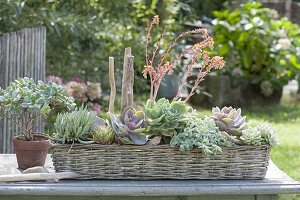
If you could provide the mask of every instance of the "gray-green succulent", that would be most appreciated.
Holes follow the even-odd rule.
[[[261,145],[262,138],[260,133],[256,128],[250,127],[242,131],[242,135],[240,136],[240,140],[246,144],[249,145],[253,145],[257,146]]]
[[[250,127],[242,131],[242,136],[241,134],[240,140],[246,144],[251,145],[258,145],[265,144],[274,145],[278,144],[278,140],[275,133],[274,129],[269,125],[265,123],[263,123],[252,127]]]
[[[172,101],[170,104],[169,100],[165,99],[166,98],[162,98],[157,101],[156,102],[152,100],[149,99],[146,103],[145,108],[145,112],[147,116],[149,119],[149,130],[152,134],[164,136],[171,137],[175,134],[177,129],[182,128],[185,124],[187,120],[187,117],[188,113],[191,109],[190,107],[186,105],[183,101]]]
[[[237,136],[237,137],[241,136],[242,132],[246,127],[247,125],[245,121],[246,120],[246,116],[242,116],[241,113],[241,109],[236,109],[230,106],[231,107],[224,107],[221,109],[217,107],[212,108],[212,117],[215,121],[220,130],[220,131],[224,131],[230,135],[233,136]]]
[[[262,138],[262,142],[268,144],[272,146],[273,145],[275,145],[279,143],[279,141],[276,135],[275,130],[268,124],[264,123],[259,125],[255,128],[260,132]]]
[[[198,118],[195,114],[191,114],[187,123],[186,127],[180,132],[175,134],[170,143],[170,146],[174,148],[178,146],[180,151],[187,151],[192,150],[196,148],[200,149],[204,154],[217,154],[222,152],[222,146],[231,146],[232,144],[220,131],[214,120],[212,118],[206,117],[203,119]]]
[[[119,141],[123,144],[129,144],[144,145],[148,140],[148,136],[144,134],[144,132],[148,125],[148,120],[144,112],[140,111],[136,111],[133,107],[130,106],[125,108],[120,116],[116,116],[112,113],[109,113],[110,115],[112,127],[114,130],[116,134],[116,139]]]
[[[52,138],[55,143],[62,143],[60,144],[69,143],[74,143],[78,142],[79,143],[86,144],[93,143],[92,136],[91,131],[92,133],[92,125],[95,123],[96,119],[96,112],[92,112],[87,110],[85,107],[81,106],[80,108],[77,108],[73,111],[68,113],[58,114],[56,121],[54,125],[55,129],[55,133],[54,133]]]
[[[23,77],[25,78],[19,78],[13,82],[5,89],[0,89],[0,107],[1,115],[7,117],[7,113],[14,117],[13,123],[16,123],[21,128],[20,131],[25,138],[25,140],[34,140],[33,135],[36,130],[35,129],[38,125],[38,121],[39,116],[47,117],[52,110],[56,107],[67,107],[70,111],[75,106],[74,99],[67,96],[66,91],[64,87],[60,86],[53,82],[44,83],[41,81],[36,82],[31,78]],[[23,117],[27,115],[27,119]]]

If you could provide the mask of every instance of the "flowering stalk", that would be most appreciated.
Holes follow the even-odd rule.
[[[204,48],[213,46],[213,39],[208,35],[207,29],[201,28],[190,31],[184,32],[178,35],[173,41],[155,65],[155,60],[156,54],[159,48],[161,40],[163,39],[165,32],[161,34],[158,40],[155,44],[151,59],[149,59],[149,47],[150,43],[151,33],[155,25],[159,25],[159,17],[155,15],[149,26],[146,38],[146,66],[144,67],[143,74],[146,79],[149,73],[151,87],[150,92],[150,99],[155,101],[160,85],[161,81],[166,74],[171,75],[173,72],[173,68],[177,62],[187,55],[187,54],[191,55],[191,63],[187,67],[180,86],[179,86],[177,94],[174,100],[178,100],[182,93],[183,88],[186,83],[187,79],[192,75],[193,67],[197,64],[199,58],[202,59],[201,66],[193,87],[190,93],[184,101],[186,102],[193,95],[195,90],[207,74],[214,68],[219,69],[223,67],[224,63],[221,57],[216,56],[210,59],[209,52],[203,50]],[[167,56],[171,50],[181,38],[186,36],[189,34],[202,34],[203,41],[194,45],[191,47],[183,51],[171,61],[165,61]]]

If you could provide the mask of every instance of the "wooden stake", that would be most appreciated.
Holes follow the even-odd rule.
[[[128,69],[127,71],[128,63],[128,57],[126,56],[131,56],[131,47],[127,47],[126,49],[125,47],[125,52],[123,66],[123,70],[122,85],[121,102],[121,111],[123,111],[128,105],[128,97],[127,92],[128,88],[126,88],[126,81],[128,78]]]
[[[128,102],[127,106],[132,106],[133,104],[133,92],[134,76],[134,70],[133,66],[134,62],[134,56],[127,56],[128,61],[127,64],[128,64],[127,67],[127,79],[126,83],[127,93],[127,104]]]
[[[109,57],[109,78],[111,91],[110,92],[109,108],[109,112],[114,112],[114,105],[116,93],[116,88],[114,72],[114,57]]]

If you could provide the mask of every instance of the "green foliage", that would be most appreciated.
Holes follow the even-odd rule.
[[[100,144],[111,144],[113,141],[115,137],[115,134],[113,130],[110,126],[106,125],[102,125],[93,130],[92,136],[93,134],[93,141]]]
[[[55,133],[53,135],[52,139],[54,142],[63,144],[68,143],[73,143],[78,142],[84,144],[94,143],[93,142],[91,134],[92,130],[92,126],[96,120],[96,112],[91,112],[82,106],[79,109],[77,108],[73,111],[69,113],[61,113],[57,115],[56,121],[54,125],[55,129]]]
[[[161,98],[156,102],[152,100],[148,99],[145,105],[145,112],[147,116],[150,120],[149,125],[149,130],[152,134],[157,135],[169,137],[171,137],[176,133],[176,129],[182,128],[182,126],[186,123],[187,119],[188,112],[192,109],[191,108],[181,101],[172,101],[170,104],[169,100],[165,99],[166,98]]]
[[[36,84],[33,79],[25,77],[26,78],[19,78],[13,82],[5,89],[0,89],[0,104],[1,114],[6,117],[9,112],[14,118],[13,122],[17,124],[21,127],[21,133],[25,136],[26,140],[33,140],[32,135],[37,125],[36,122],[39,116],[47,117],[54,108],[59,106],[68,107],[66,108],[71,109],[75,106],[73,98],[67,96],[64,88],[52,82],[44,83],[40,81]]]
[[[123,110],[123,111],[120,117],[116,117],[113,113],[108,113],[110,114],[112,126],[116,134],[116,139],[117,139],[123,144],[129,144],[144,145],[148,140],[148,136],[147,136],[143,133],[147,127],[148,125],[148,120],[144,112],[140,111],[136,111],[133,107],[129,106]]]
[[[58,75],[64,78],[79,76],[84,80],[95,81],[101,81],[105,90],[108,86],[108,78],[102,74],[107,74],[108,56],[115,56],[116,74],[120,73],[123,59],[124,48],[131,45],[136,69],[142,69],[144,65],[145,28],[150,19],[156,14],[160,15],[162,24],[171,31],[166,33],[167,39],[174,36],[173,31],[181,28],[180,22],[178,22],[177,17],[181,4],[177,4],[177,0],[166,0],[162,1],[152,0],[139,0],[135,1],[129,0],[103,0],[99,1],[95,0],[53,0],[49,1],[23,0],[2,0],[0,3],[0,34],[7,32],[15,31],[25,27],[44,26],[47,28],[47,73]],[[145,83],[143,79],[136,76],[135,87],[139,90],[146,88],[138,86]],[[162,41],[161,45],[165,47],[169,43],[166,41]],[[159,32],[157,29],[153,39],[157,39]]]
[[[221,10],[224,6],[224,2],[225,4],[226,0],[190,0],[188,1],[184,0],[180,0],[183,5],[181,7],[183,15],[183,16],[194,15],[195,19],[200,19],[204,17],[202,16],[211,17],[209,18],[213,17],[212,15],[212,11],[215,10]]]
[[[213,108],[212,111],[212,117],[215,121],[220,130],[220,131],[224,131],[228,133],[229,135],[234,136],[240,136],[243,129],[244,130],[245,129],[247,125],[245,121],[246,117],[241,115],[241,110],[240,108],[236,110],[236,109],[231,107],[224,107],[221,109],[218,107]]]
[[[232,145],[226,138],[219,130],[218,127],[212,118],[206,117],[202,120],[195,115],[190,114],[187,122],[187,126],[180,132],[174,135],[169,145],[174,148],[179,146],[179,151],[188,151],[197,148],[201,150],[205,155],[213,154],[217,154],[222,152],[221,146],[225,146],[227,147]]]
[[[266,96],[270,96],[274,90],[278,90],[290,80],[296,78],[300,68],[300,52],[299,48],[300,42],[300,30],[298,25],[294,24],[285,18],[278,19],[278,14],[273,10],[261,7],[261,3],[250,1],[233,10],[228,9],[221,11],[215,11],[213,15],[217,18],[213,21],[213,28],[215,43],[215,49],[217,54],[224,57],[227,65],[222,72],[232,77],[236,84],[247,79],[253,84],[259,84],[261,87],[261,92]]]

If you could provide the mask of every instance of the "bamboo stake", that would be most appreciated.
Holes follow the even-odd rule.
[[[114,57],[109,57],[109,78],[111,91],[110,92],[109,108],[109,112],[113,113],[114,111],[114,105],[116,93],[116,88],[114,72]]]
[[[128,64],[128,57],[126,56],[131,56],[131,47],[127,47],[126,49],[125,47],[125,52],[123,66],[123,70],[122,85],[121,102],[121,111],[123,111],[128,105],[128,98],[126,84],[126,80],[128,76],[128,72],[127,68]]]

